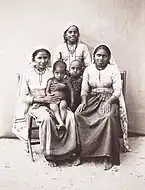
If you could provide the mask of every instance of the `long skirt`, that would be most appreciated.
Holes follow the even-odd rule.
[[[111,110],[109,113],[105,114],[103,112],[103,108],[104,102],[112,95],[108,94],[102,94],[101,93],[94,95],[90,95],[86,109],[80,113],[76,113],[76,119],[78,126],[80,140],[81,148],[81,157],[97,157],[106,156],[111,158],[113,164],[118,165],[120,164],[119,151],[120,153],[119,136],[119,127],[120,127],[118,114],[119,115],[117,102],[111,106]]]
[[[40,107],[36,109],[31,109],[31,107],[26,115],[26,119],[22,120],[23,119],[17,119],[17,123],[16,121],[13,128],[13,132],[20,138],[26,141],[27,143],[28,133],[28,129],[27,118],[32,115],[35,119],[35,124],[39,126],[39,136],[41,149],[44,153],[46,159],[49,160],[61,160],[68,159],[77,154],[79,148],[79,144],[78,135],[76,128],[76,124],[75,120],[74,113],[68,110],[67,109],[67,113],[65,121],[65,127],[63,131],[58,131],[56,126],[57,122],[55,117],[50,109],[44,106],[40,106]]]

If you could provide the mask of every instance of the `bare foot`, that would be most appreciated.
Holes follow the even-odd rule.
[[[82,159],[78,158],[75,160],[74,161],[72,164],[73,166],[77,166],[81,165],[81,160]]]
[[[105,160],[104,165],[105,165],[104,170],[106,171],[112,168],[113,166],[113,165],[110,159],[106,159],[108,160]]]
[[[57,163],[53,161],[49,161],[48,164],[48,166],[53,167],[57,167],[59,165]]]

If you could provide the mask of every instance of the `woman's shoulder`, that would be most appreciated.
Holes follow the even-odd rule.
[[[31,62],[28,66],[22,73],[23,76],[27,77],[31,76],[34,71],[34,66]]]
[[[92,64],[88,66],[85,68],[85,70],[90,71],[94,70],[95,68],[95,64]]]
[[[89,49],[88,48],[86,44],[82,42],[78,42],[78,47],[82,48],[83,49],[87,49],[85,48]]]
[[[107,67],[108,69],[116,71],[118,70],[119,72],[119,69],[116,65],[112,64],[108,64]]]
[[[108,64],[106,71],[106,72],[111,73],[113,74],[111,75],[118,74],[120,73],[119,69],[116,65],[110,64]]]

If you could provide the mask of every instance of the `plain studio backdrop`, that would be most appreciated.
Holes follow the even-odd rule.
[[[129,120],[129,130],[133,132],[145,133],[144,121],[145,119],[145,87],[144,83],[145,65],[145,42],[145,0],[72,0],[74,1],[66,0],[31,0],[27,1],[21,0],[0,0],[0,81],[0,136],[11,136],[12,125],[15,109],[17,89],[17,73],[22,72],[26,69],[30,61],[32,53],[35,47],[46,47],[53,53],[56,46],[63,42],[62,36],[64,27],[68,22],[75,22],[80,28],[81,36],[81,40],[90,46],[90,51],[96,45],[101,42],[108,44],[112,51],[115,59],[121,71],[126,70],[127,76],[126,102]]]

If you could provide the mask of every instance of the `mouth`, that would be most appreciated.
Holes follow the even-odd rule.
[[[70,40],[76,40],[76,38],[74,37],[70,37]]]

